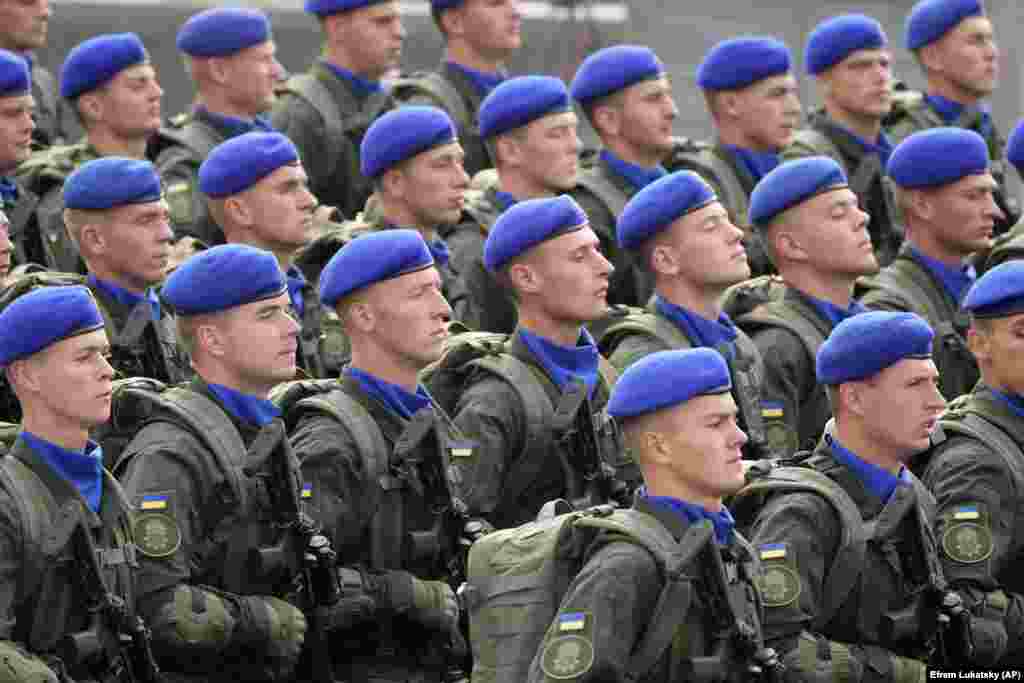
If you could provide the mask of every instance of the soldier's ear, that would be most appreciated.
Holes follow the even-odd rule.
[[[524,262],[517,262],[510,265],[507,270],[508,280],[519,294],[537,294],[543,287],[542,279],[535,268]]]
[[[665,244],[658,244],[651,249],[650,256],[648,263],[651,270],[657,275],[675,275],[679,273],[680,267],[679,254],[677,250],[670,246]]]
[[[992,323],[981,323],[974,321],[968,330],[967,335],[967,343],[969,349],[976,359],[979,365],[989,363],[992,356],[991,343],[991,332],[984,326]]]
[[[103,102],[97,91],[81,94],[77,101],[77,106],[81,117],[87,121],[94,121],[101,120],[103,115]]]
[[[601,133],[614,137],[621,135],[622,121],[620,109],[617,107],[602,103],[595,106],[592,115],[595,128]]]
[[[943,64],[943,53],[941,48],[939,47],[940,39],[918,49],[915,54],[919,63],[925,70],[932,71],[941,71]]]
[[[465,33],[465,25],[464,16],[462,11],[463,3],[440,12],[438,19],[443,33],[448,40],[454,36],[463,36]]]
[[[231,76],[231,71],[228,60],[214,57],[206,59],[206,71],[210,79],[220,85],[226,84],[229,80]]]
[[[774,235],[770,236],[773,247],[773,253],[779,258],[791,261],[800,262],[804,262],[808,261],[808,253],[795,233],[789,230],[781,229],[777,229]]]
[[[864,415],[868,398],[865,394],[865,383],[861,382],[849,382],[839,385],[838,390],[839,401],[842,411],[851,413],[858,416]]]
[[[223,209],[225,216],[232,225],[237,225],[247,227],[252,225],[254,217],[253,213],[245,200],[237,196],[230,196],[223,201]]]
[[[346,322],[350,327],[345,328],[351,331],[359,331],[365,333],[371,333],[374,329],[376,325],[376,317],[373,308],[368,302],[360,300],[352,303],[347,310]]]

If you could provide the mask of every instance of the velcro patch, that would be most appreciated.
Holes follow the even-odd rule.
[[[304,483],[302,487],[301,496],[304,499],[308,499],[312,497],[312,492],[313,488],[311,483]]]
[[[139,505],[139,510],[162,510],[167,508],[168,502],[168,495],[152,494],[150,495],[144,495],[141,499]]]
[[[541,668],[548,678],[556,680],[568,680],[576,678],[590,670],[594,661],[594,648],[589,638],[577,635],[568,635],[555,638],[546,644],[543,650],[541,660]]]
[[[971,520],[978,519],[980,515],[977,505],[964,505],[955,509],[953,513],[953,519],[958,520]]]
[[[133,537],[140,552],[151,558],[163,558],[173,555],[180,547],[182,538],[180,530],[176,521],[171,515],[161,512],[142,512],[135,516],[132,527]]]
[[[761,403],[761,411],[763,419],[782,419],[784,416],[784,405],[780,402],[770,402],[766,401]]]
[[[762,597],[762,601],[765,607],[781,607],[791,604],[796,601],[801,592],[801,581],[797,572],[782,561],[775,560],[763,563],[757,581],[757,585]]]
[[[976,502],[969,502],[952,508],[942,516],[946,524],[940,540],[943,551],[951,559],[959,563],[970,564],[981,562],[988,559],[994,550],[994,544],[988,515],[984,507]]]
[[[784,559],[786,556],[787,552],[785,543],[772,543],[759,546],[759,555],[761,560]]]
[[[454,458],[467,458],[473,456],[475,449],[475,442],[455,442],[450,445],[450,456]]]

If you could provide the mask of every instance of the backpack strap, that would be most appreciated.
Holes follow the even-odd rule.
[[[408,77],[396,79],[391,88],[392,95],[399,100],[406,100],[419,95],[425,95],[431,98],[439,107],[447,112],[459,128],[465,130],[474,127],[475,112],[471,111],[465,100],[453,84],[440,73],[435,71],[414,73]]]
[[[52,520],[49,511],[56,507],[55,500],[47,488],[31,470],[16,457],[1,457],[0,462],[0,487],[8,489],[17,508],[22,527],[22,542],[18,554],[22,562],[22,572],[20,583],[22,590],[21,597],[32,595],[45,571],[46,561],[43,551],[42,537],[44,529],[49,528]],[[42,492],[42,499],[37,495]]]
[[[319,115],[324,123],[327,140],[340,140],[345,134],[340,108],[323,81],[313,73],[305,73],[292,76],[286,83],[286,89],[306,101]],[[324,152],[328,155],[328,177],[333,176],[339,160],[339,144],[329,144]]]
[[[1019,445],[1000,428],[974,411],[965,411],[960,418],[955,420],[945,419],[940,420],[939,424],[947,436],[951,433],[966,436],[980,441],[1004,461],[1018,483],[1024,482],[1024,452]]]
[[[779,307],[776,302],[771,302],[739,317],[736,322],[741,326],[748,335],[753,335],[756,329],[760,327],[778,327],[788,330],[800,339],[813,367],[818,349],[828,336],[828,331],[822,329],[811,320],[800,314],[788,314]]]
[[[692,347],[690,340],[676,325],[666,318],[650,310],[624,306],[612,306],[606,316],[596,339],[603,356],[611,354],[625,336],[640,335],[656,338],[667,349],[683,349]],[[599,329],[591,325],[591,332],[593,333]]]
[[[590,192],[603,202],[612,215],[617,219],[622,213],[630,198],[617,186],[613,182],[605,173],[601,172],[601,166],[586,170],[579,174],[577,184]]]

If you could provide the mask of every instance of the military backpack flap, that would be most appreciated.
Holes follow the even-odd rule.
[[[753,312],[764,304],[783,300],[786,289],[785,281],[779,275],[762,275],[732,285],[726,290],[722,300],[722,309],[733,321]]]
[[[599,534],[606,534],[605,542],[624,541],[643,547],[650,553],[661,573],[663,584],[647,630],[635,648],[629,664],[627,680],[638,681],[657,663],[686,617],[690,603],[692,574],[683,571],[714,537],[710,524],[693,525],[679,542],[653,517],[632,509],[615,510],[610,506],[600,506],[580,511],[555,514],[560,508],[569,509],[563,500],[546,506],[537,520],[518,527],[492,532],[474,543],[469,553],[467,587],[462,591],[469,613],[474,666],[472,676],[473,683],[520,683],[526,680],[534,657],[540,657],[543,670],[556,678],[572,678],[585,672],[594,661],[593,645],[580,635],[587,627],[585,614],[561,616],[557,624],[553,623],[567,588],[584,565]],[[556,630],[542,652],[538,652],[550,628]],[[573,650],[571,661],[564,661],[568,648]]]

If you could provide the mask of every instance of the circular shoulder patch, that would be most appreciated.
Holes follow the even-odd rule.
[[[171,516],[164,513],[152,512],[143,512],[136,515],[132,528],[135,543],[141,552],[148,557],[159,558],[170,556],[177,551],[181,543],[181,534],[176,522]]]
[[[790,604],[796,600],[801,591],[801,581],[796,572],[787,566],[775,563],[764,565],[756,583],[762,595],[762,600],[765,607],[780,607]]]
[[[780,420],[765,420],[764,424],[765,432],[765,437],[769,445],[775,452],[782,453],[792,453],[798,450],[799,444],[799,436],[789,425]]]
[[[544,673],[550,678],[558,680],[565,680],[575,678],[590,670],[594,660],[594,651],[591,642],[582,636],[571,635],[556,638],[550,641],[545,647],[542,654],[541,667]]]
[[[987,560],[993,552],[993,541],[990,529],[986,526],[971,522],[958,522],[948,527],[943,534],[941,543],[944,551],[953,560],[960,563],[970,564]]]

